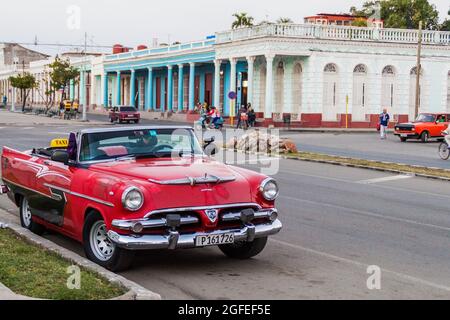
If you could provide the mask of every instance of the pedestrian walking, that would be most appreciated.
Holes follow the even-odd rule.
[[[3,95],[3,97],[2,101],[5,108],[7,107],[7,96],[5,95]]]
[[[61,119],[63,118],[65,109],[65,104],[63,100],[61,100],[59,106],[59,115]]]
[[[246,125],[245,128],[249,127],[248,126],[248,118],[247,111],[248,111],[246,106],[242,105],[238,112],[238,120],[236,128],[239,129],[242,125]]]
[[[389,124],[390,119],[390,115],[388,114],[387,109],[383,109],[383,112],[380,116],[380,131],[381,139],[383,140],[387,139],[387,131]]]

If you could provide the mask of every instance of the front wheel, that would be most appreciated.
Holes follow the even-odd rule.
[[[130,267],[133,261],[134,256],[134,252],[116,247],[112,241],[108,237],[105,223],[100,215],[95,212],[91,212],[86,219],[83,230],[83,245],[86,256],[92,261],[114,272],[124,271]]]
[[[424,131],[421,136],[421,141],[425,143],[429,141],[430,135],[427,131]]]
[[[231,258],[243,260],[252,258],[252,257],[256,256],[263,251],[267,243],[268,239],[269,238],[265,237],[256,239],[252,242],[241,241],[233,244],[219,246],[219,249],[227,256]]]
[[[450,157],[450,152],[448,144],[444,142],[439,145],[439,155],[442,160],[448,160]]]
[[[34,233],[38,235],[42,235],[45,231],[45,227],[37,223],[32,220],[32,215],[31,210],[29,206],[28,201],[25,197],[22,197],[20,205],[20,218],[21,226],[24,228],[29,230]]]
[[[406,142],[407,140],[407,138],[406,137],[402,137],[400,138],[401,142]]]

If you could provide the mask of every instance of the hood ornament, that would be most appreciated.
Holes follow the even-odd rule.
[[[189,185],[193,186],[203,184],[218,184],[235,181],[236,177],[235,176],[221,177],[205,174],[205,177],[188,177],[179,179],[169,180],[163,180],[161,181],[152,179],[148,179],[150,182],[161,185]]]

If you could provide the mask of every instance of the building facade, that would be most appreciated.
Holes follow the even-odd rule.
[[[387,108],[396,121],[408,121],[414,118],[417,73],[416,60],[418,37],[418,30],[407,30],[307,24],[265,24],[257,26],[216,33],[216,38],[193,42],[133,51],[90,58],[79,65],[81,78],[79,98],[81,103],[93,106],[133,105],[142,110],[161,113],[178,113],[191,120],[198,116],[192,115],[198,102],[216,106],[221,109],[226,117],[234,116],[241,105],[251,103],[257,113],[259,125],[282,126],[285,119],[289,118],[292,126],[313,127],[375,127],[382,108]],[[420,76],[420,112],[450,112],[450,32],[423,31],[422,66]],[[237,99],[229,99],[229,92],[236,92]]]

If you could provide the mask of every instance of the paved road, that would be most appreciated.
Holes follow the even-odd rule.
[[[176,251],[158,251],[139,254],[133,269],[122,274],[126,277],[161,294],[163,298],[180,299],[347,299],[450,299],[450,183],[410,177],[403,177],[371,171],[289,160],[280,160],[280,172],[275,175],[281,185],[281,195],[278,204],[285,227],[283,232],[271,239],[265,251],[257,258],[247,261],[236,261],[225,258],[217,248]],[[49,140],[73,129],[69,127],[41,127],[32,129],[0,129],[0,144],[20,148],[46,145]],[[376,265],[382,268],[382,289],[371,291],[366,287],[368,265]],[[82,246],[70,240],[51,233],[48,238],[82,254]],[[17,214],[18,210],[4,197],[0,197],[0,207]],[[245,161],[238,164],[253,170],[259,170],[259,164]]]
[[[418,141],[410,141],[403,143],[396,137],[390,136],[388,140],[381,140],[376,132],[372,134],[368,133],[335,134],[331,133],[294,133],[282,132],[282,135],[291,138],[297,145],[300,150],[314,152],[365,159],[409,164],[450,169],[450,161],[444,161],[439,158],[438,151],[439,142],[435,141],[427,143],[423,143]]]

